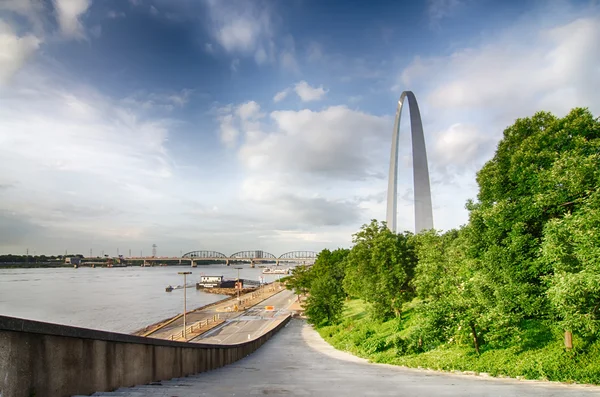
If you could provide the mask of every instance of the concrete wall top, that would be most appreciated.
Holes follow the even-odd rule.
[[[179,342],[132,335],[91,329],[75,327],[71,326],[37,321],[0,315],[0,330],[41,334],[68,337],[101,340],[113,342],[132,343],[159,346],[197,348],[201,349],[210,348],[225,348],[233,345],[224,345],[199,343]],[[246,341],[242,343],[235,344],[235,346],[242,346],[252,343],[252,341]]]

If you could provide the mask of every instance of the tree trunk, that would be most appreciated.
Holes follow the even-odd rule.
[[[480,354],[479,347],[479,342],[475,326],[472,322],[470,325],[470,326],[472,333],[474,346],[476,351],[478,355]]]
[[[564,338],[565,348],[568,350],[572,349],[573,345],[572,344],[572,332],[570,331],[565,331]]]

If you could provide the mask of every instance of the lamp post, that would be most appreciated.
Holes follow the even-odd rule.
[[[240,269],[242,269],[241,267],[237,267],[234,269],[237,269],[237,278],[236,285],[237,293],[237,297],[238,303],[240,300],[240,287],[239,280],[240,282],[239,273]]]
[[[184,301],[183,322],[183,326],[184,340],[188,339],[187,338],[186,325],[186,310],[187,312],[186,305],[186,287],[187,289],[186,277],[188,274],[192,274],[192,272],[178,272],[179,275],[183,275],[184,277]]]

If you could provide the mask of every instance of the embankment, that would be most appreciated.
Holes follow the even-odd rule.
[[[0,316],[0,396],[7,397],[51,396],[56,397],[91,394],[97,391],[111,391],[118,388],[174,378],[215,369],[234,362],[254,352],[286,324],[289,318],[259,338],[237,345],[216,345],[176,342],[33,321],[10,317]]]
[[[216,294],[233,296],[237,295],[237,290],[233,288],[219,288],[216,287],[212,288],[201,288],[201,291],[208,293]],[[256,289],[254,288],[245,288],[240,291],[240,294],[244,294],[256,291]]]

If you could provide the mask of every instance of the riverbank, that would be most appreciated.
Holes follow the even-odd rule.
[[[375,363],[383,363],[411,367],[453,372],[458,371],[500,377],[537,380],[546,380],[573,383],[600,384],[600,342],[585,345],[580,339],[574,340],[574,350],[565,351],[561,337],[562,330],[552,328],[549,324],[536,321],[530,321],[524,333],[511,344],[500,348],[483,347],[479,356],[472,348],[463,344],[451,343],[429,350],[422,348],[420,353],[415,353],[409,336],[418,328],[414,309],[410,308],[404,312],[401,319],[393,319],[383,322],[373,321],[367,312],[367,305],[358,299],[346,302],[343,316],[339,324],[321,327],[317,329],[320,335],[336,349],[346,351]]]
[[[46,262],[44,263],[0,263],[0,269],[18,269],[39,268],[73,268],[72,264],[59,263],[53,262]]]
[[[259,304],[263,301],[283,290],[283,286],[278,282],[274,282],[257,289],[252,289],[248,293],[240,295],[239,301],[237,296],[231,296],[209,304],[197,308],[186,313],[186,329],[195,324],[202,327],[201,331],[205,332],[216,326],[222,321],[236,317],[240,315],[246,310]],[[133,333],[135,335],[163,339],[173,339],[173,337],[181,334],[183,330],[183,314],[179,314],[148,326]]]
[[[207,293],[223,295],[236,296],[238,291],[234,288],[220,288],[215,287],[211,288],[199,288],[199,291],[200,290]],[[253,288],[245,288],[240,291],[240,294],[244,294],[255,291],[257,289]]]

